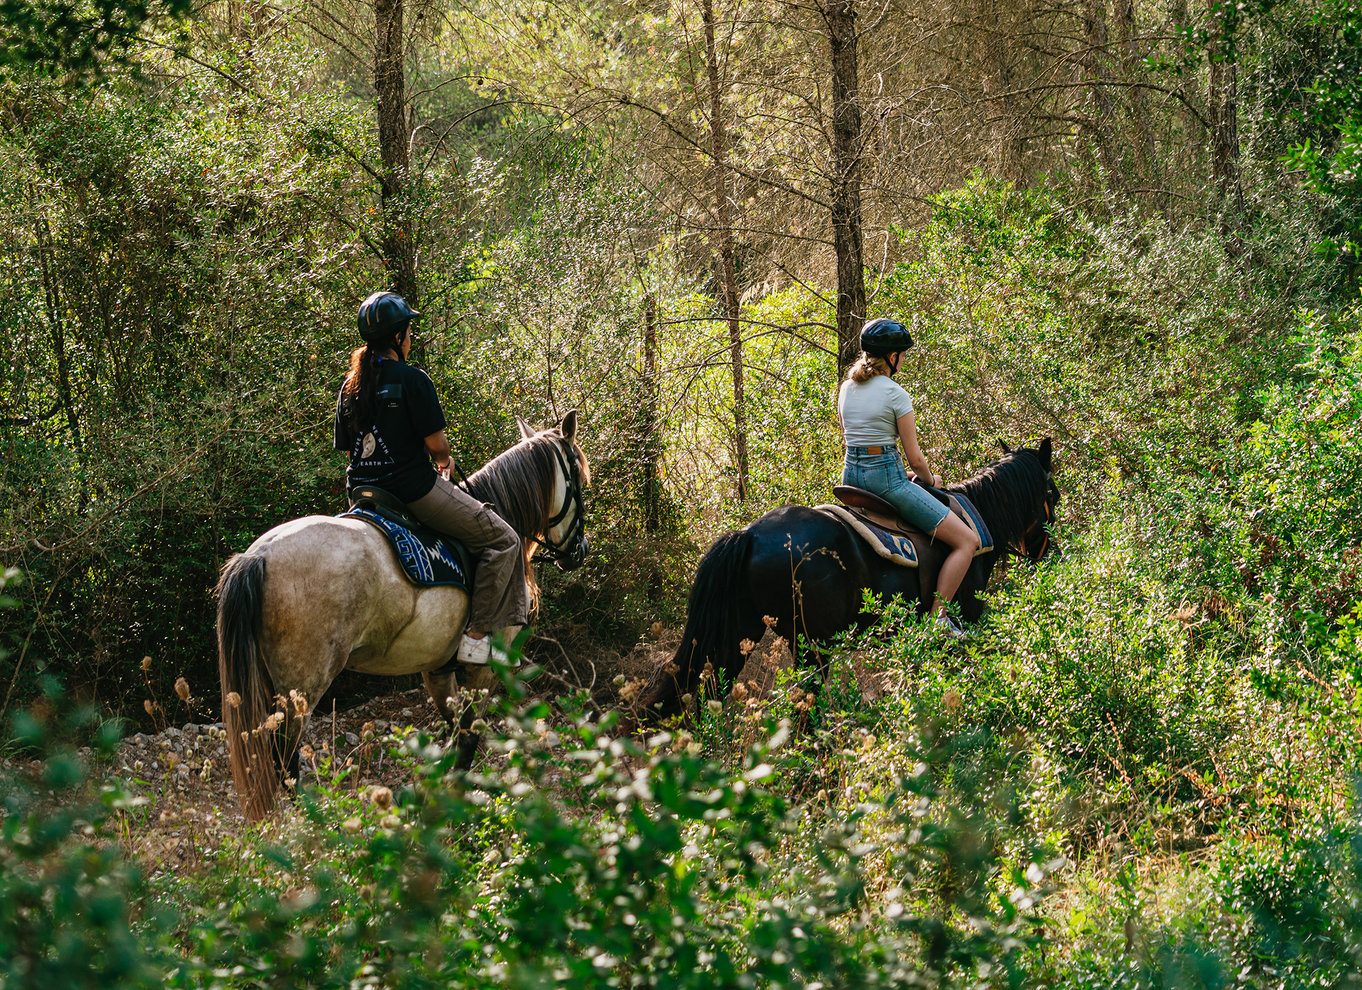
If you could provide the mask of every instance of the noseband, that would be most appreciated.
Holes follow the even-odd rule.
[[[563,569],[580,566],[586,556],[585,539],[585,514],[584,496],[580,479],[580,461],[574,450],[566,459],[560,444],[555,442],[552,447],[565,481],[566,490],[561,509],[548,520],[542,535],[533,539],[540,547],[539,555]],[[549,534],[575,509],[575,515],[565,536],[558,542],[551,541]]]
[[[1044,518],[1033,521],[1024,531],[1016,542],[1008,545],[1008,550],[1014,554],[1035,563],[1043,558],[1049,543],[1049,525],[1054,519],[1053,507],[1050,498],[1050,491],[1053,487],[1052,475],[1046,472],[1047,490],[1043,503]],[[1041,528],[1044,537],[1038,550],[1034,556],[1027,551],[1028,540],[1037,528]]]

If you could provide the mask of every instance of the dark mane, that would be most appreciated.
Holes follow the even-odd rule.
[[[554,450],[560,439],[553,433],[547,431],[523,440],[495,458],[469,477],[464,488],[475,498],[492,504],[498,513],[522,538],[541,535],[548,527],[551,501],[559,462]]]
[[[1027,447],[1013,451],[965,481],[948,487],[948,491],[964,495],[974,504],[989,526],[997,546],[1002,547],[1021,536],[1031,521],[1029,514],[1046,497],[1048,486],[1046,471],[1037,452]]]

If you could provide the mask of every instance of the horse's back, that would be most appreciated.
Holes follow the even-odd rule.
[[[266,590],[262,620],[277,665],[293,657],[296,665],[317,665],[327,669],[327,682],[345,667],[369,672],[403,674],[427,668],[448,658],[449,625],[459,622],[464,610],[465,593],[449,587],[418,589],[406,579],[386,538],[369,523],[353,518],[314,515],[291,520],[263,533],[245,553],[263,555],[266,561]]]
[[[900,595],[915,603],[921,598],[918,571],[885,562],[866,548],[861,537],[839,519],[804,505],[786,505],[769,511],[749,526],[753,539],[749,567],[754,604],[765,613],[789,623],[789,631],[820,641],[862,620],[863,593],[867,589],[884,596]]]

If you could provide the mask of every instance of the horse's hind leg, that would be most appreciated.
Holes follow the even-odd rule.
[[[456,766],[465,770],[471,767],[477,755],[481,741],[480,733],[471,727],[487,707],[486,700],[499,681],[490,665],[462,665],[460,679],[463,695],[460,700],[463,706],[460,715],[456,742],[458,755]]]
[[[423,673],[422,678],[436,711],[446,722],[452,730],[457,730],[457,723],[451,703],[457,703],[454,696],[458,689],[455,684],[455,671],[448,669]]]
[[[471,728],[485,706],[486,695],[497,685],[497,679],[489,666],[479,665],[455,664],[451,668],[422,674],[423,680],[437,711],[449,725],[458,754],[457,765],[460,769],[469,769],[476,757],[481,742],[480,735]]]

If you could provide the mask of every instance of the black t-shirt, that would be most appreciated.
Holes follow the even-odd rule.
[[[446,428],[446,420],[432,382],[424,371],[400,361],[380,358],[375,397],[374,423],[354,428],[344,412],[344,393],[338,396],[334,433],[334,448],[351,453],[346,482],[349,487],[370,484],[387,490],[408,504],[426,495],[434,485],[437,476],[424,443],[425,438]]]

